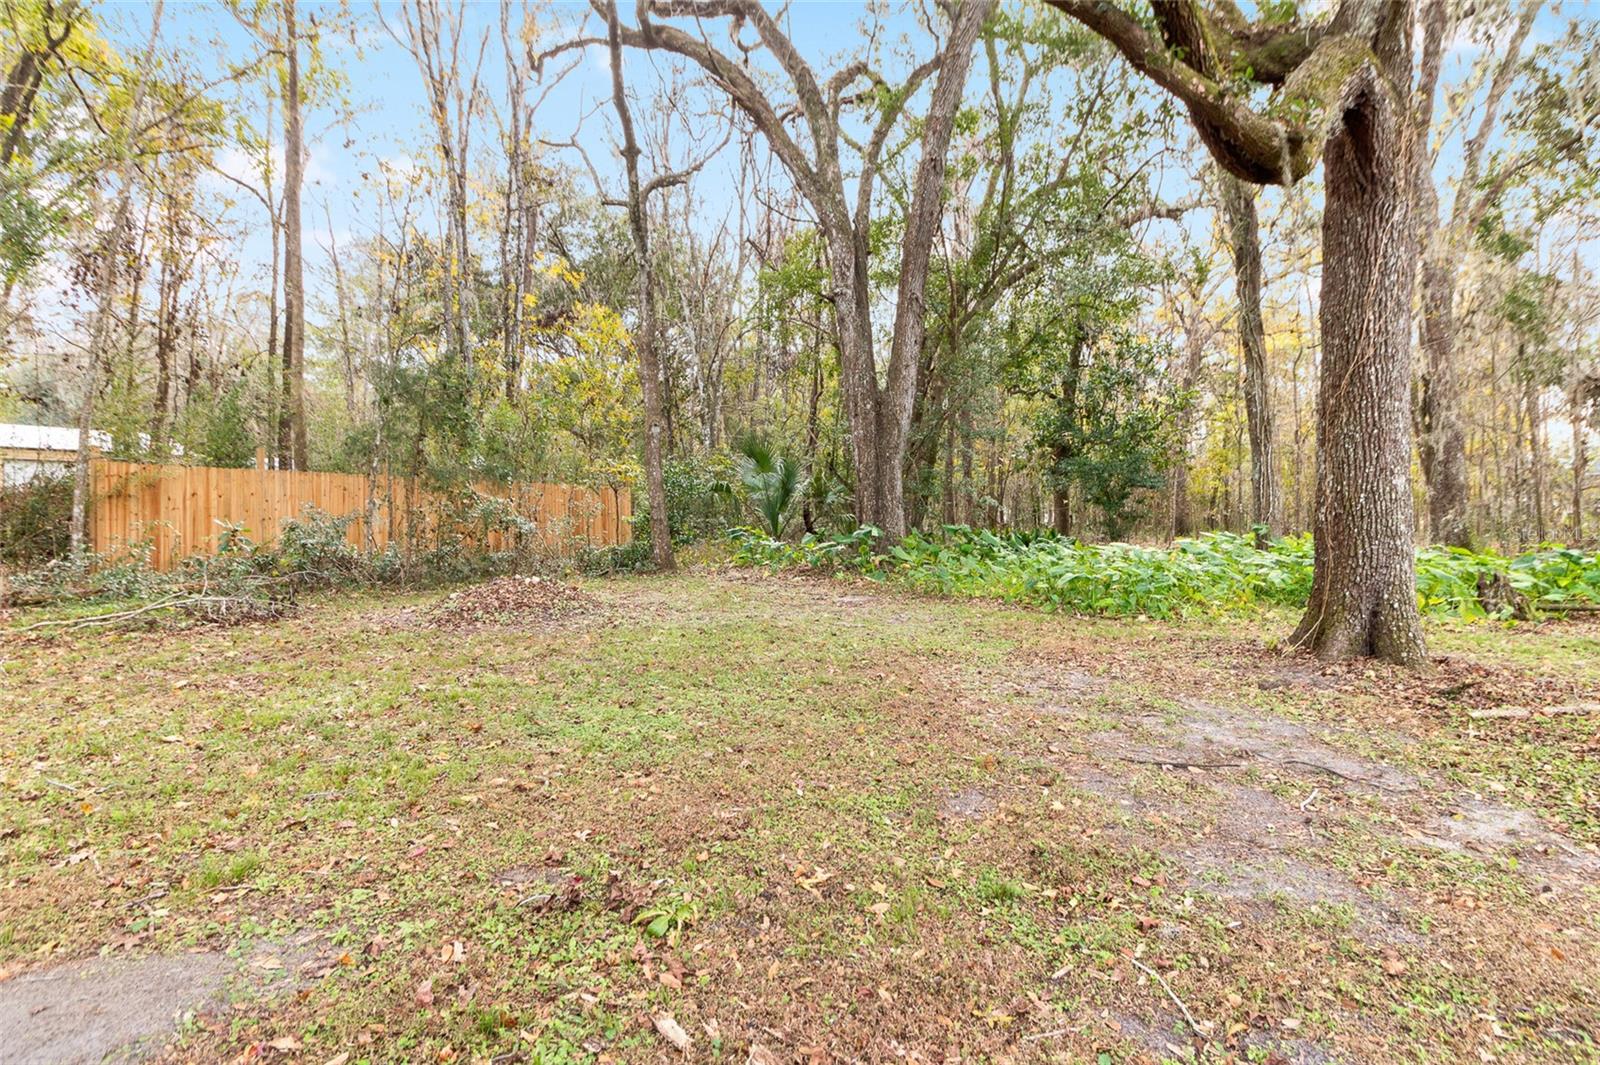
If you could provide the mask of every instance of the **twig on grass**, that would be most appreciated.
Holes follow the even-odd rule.
[[[1349,782],[1361,784],[1385,791],[1395,792],[1407,790],[1390,786],[1370,778],[1350,775],[1328,766],[1319,763],[1297,758],[1287,759],[1266,759],[1280,765],[1298,765],[1324,772]]]
[[[1209,1041],[1191,1012],[1183,1001],[1173,990],[1166,980],[1158,972],[1134,958],[1127,959],[1136,967],[1156,981],[1175,1005],[1179,1008],[1190,1027],[1197,1037],[1204,1041]]]
[[[61,626],[69,628],[85,627],[130,618],[175,605],[183,600],[178,597],[172,597],[129,611],[98,615],[85,618],[71,618],[49,619],[19,628],[16,632],[26,632],[53,626]]]
[[[1194,762],[1171,759],[1147,759],[1130,756],[1117,755],[1117,759],[1126,762],[1141,764],[1181,768],[1199,768],[1203,769],[1240,767],[1245,764],[1241,762]]]
[[[49,619],[16,629],[20,633],[56,626],[68,630],[113,624],[160,610],[183,609],[198,606],[220,605],[220,613],[226,614],[231,606],[246,610],[259,610],[264,606],[260,601],[246,596],[197,595],[188,597],[171,597],[132,610],[77,618]]]

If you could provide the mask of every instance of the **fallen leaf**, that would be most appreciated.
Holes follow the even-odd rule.
[[[747,1058],[747,1065],[780,1065],[780,1060],[773,1052],[763,1045],[758,1043],[754,1043],[750,1046]]]
[[[692,1039],[671,1014],[656,1014],[653,1018],[653,1024],[660,1035],[681,1052],[687,1052],[692,1045]]]
[[[299,1039],[291,1035],[277,1038],[268,1042],[267,1047],[285,1052],[292,1052],[302,1049],[302,1045]]]

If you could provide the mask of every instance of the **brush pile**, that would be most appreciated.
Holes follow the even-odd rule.
[[[536,576],[508,576],[493,579],[448,595],[428,611],[427,620],[436,627],[451,629],[471,629],[487,625],[538,626],[559,623],[593,612],[597,605],[593,599],[573,584]]]

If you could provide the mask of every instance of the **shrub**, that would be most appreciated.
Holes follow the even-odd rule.
[[[663,481],[667,500],[668,524],[673,546],[683,546],[718,537],[739,520],[733,466],[726,456],[714,456],[708,461],[669,460],[663,466]],[[633,543],[648,546],[650,535],[650,516],[648,496],[642,482],[634,488]]]
[[[652,561],[648,538],[635,538],[631,543],[600,548],[589,546],[582,547],[576,556],[576,566],[580,572],[590,575],[612,575],[622,573],[639,572],[651,569]]]
[[[331,584],[365,577],[366,562],[359,549],[348,541],[348,531],[357,518],[353,515],[335,517],[309,505],[303,509],[301,517],[283,522],[275,551],[257,548],[251,554],[263,569],[272,568],[284,575],[292,575],[304,583]]]
[[[32,566],[65,556],[69,548],[73,486],[71,477],[40,475],[23,482],[0,487],[0,563],[9,566]]]

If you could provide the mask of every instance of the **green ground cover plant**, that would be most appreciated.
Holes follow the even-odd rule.
[[[732,532],[736,563],[769,567],[799,566],[856,573],[938,594],[995,598],[1064,612],[1165,618],[1180,614],[1223,612],[1266,606],[1302,607],[1311,588],[1313,552],[1310,536],[1283,537],[1258,550],[1252,536],[1216,531],[1158,548],[1124,543],[1092,544],[1046,532],[999,533],[948,525],[935,535],[910,534],[894,547],[878,549],[878,531],[867,526],[845,535],[804,537],[796,542],[780,542],[751,529]],[[1486,606],[1480,595],[1480,580],[1500,576],[1536,610],[1600,604],[1600,557],[1561,545],[1513,556],[1431,546],[1417,551],[1417,590],[1421,608],[1429,614],[1473,618],[1510,615],[1512,605]]]

